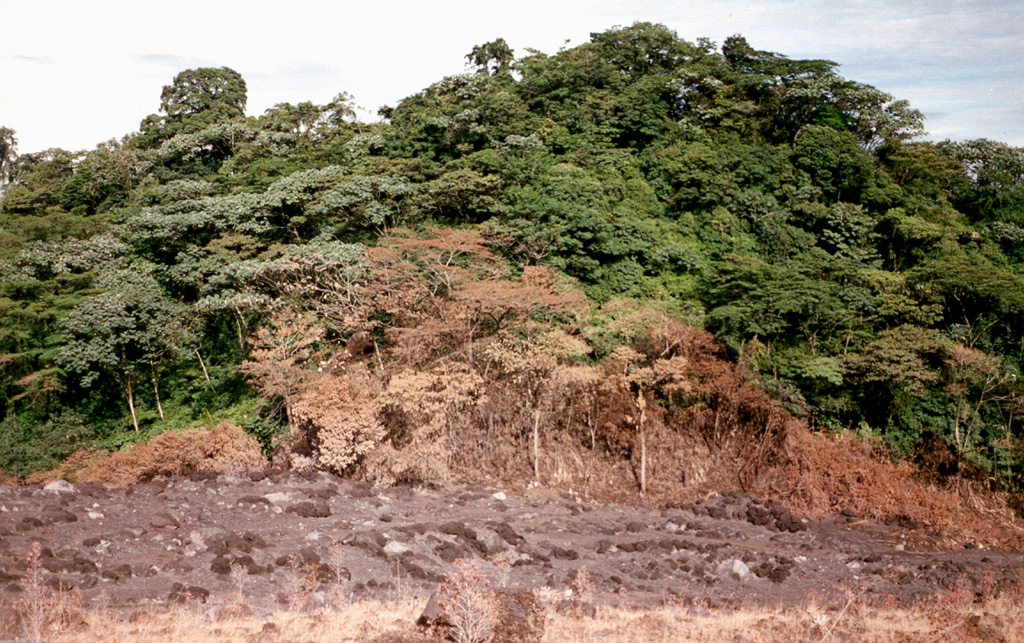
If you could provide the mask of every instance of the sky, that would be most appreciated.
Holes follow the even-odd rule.
[[[1024,3],[1019,0],[781,0],[521,0],[498,3],[463,0],[392,0],[374,5],[363,0],[290,0],[280,3],[227,0],[177,0],[173,2],[141,2],[135,0],[0,0],[0,125],[16,130],[21,154],[56,147],[81,151],[137,130],[144,116],[158,112],[160,91],[180,70],[227,66],[241,73],[248,86],[248,114],[257,115],[278,103],[311,101],[322,105],[343,90],[353,95],[369,121],[381,105],[392,105],[445,76],[465,72],[465,56],[474,46],[502,37],[523,56],[528,48],[550,53],[588,41],[590,33],[640,21],[663,23],[689,42],[705,36],[719,44],[732,34],[742,34],[753,47],[797,58],[824,58],[840,63],[839,74],[907,100],[925,114],[929,140],[989,138],[1024,148]]]

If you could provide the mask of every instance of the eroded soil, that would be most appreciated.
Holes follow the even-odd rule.
[[[499,580],[513,586],[567,588],[585,566],[598,602],[627,601],[637,604],[671,600],[699,606],[785,606],[813,600],[836,601],[851,592],[889,604],[906,605],[966,578],[977,586],[995,587],[1024,570],[1024,558],[1018,553],[968,549],[935,552],[926,534],[840,515],[813,520],[793,515],[783,507],[741,494],[714,498],[699,504],[657,509],[588,502],[573,495],[540,489],[508,495],[498,489],[428,490],[406,488],[376,489],[321,473],[284,473],[235,477],[209,473],[121,488],[56,483],[49,486],[0,487],[0,603],[9,611],[27,589],[31,543],[39,542],[41,580],[52,587],[76,588],[86,602],[101,600],[113,608],[155,606],[182,600],[200,600],[212,605],[236,603],[241,598],[252,608],[272,610],[291,601],[300,586],[322,601],[412,590],[432,591],[460,558],[477,558]]]

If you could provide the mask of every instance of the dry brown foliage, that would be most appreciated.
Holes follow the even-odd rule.
[[[77,482],[95,482],[110,486],[121,486],[166,478],[172,475],[189,475],[201,470],[214,470],[224,473],[235,473],[246,470],[262,468],[266,462],[255,440],[234,423],[226,421],[211,429],[198,428],[179,432],[165,432],[150,440],[113,453],[81,452],[72,455],[60,468],[32,476],[26,482],[39,483],[61,478],[71,479]]]
[[[323,374],[318,374],[304,382],[293,398],[291,415],[300,431],[310,436],[320,455],[320,464],[337,471],[345,471],[377,445],[384,433],[377,416],[377,406],[367,386],[369,378],[357,368],[355,373],[342,376]]]
[[[386,432],[378,448],[369,454],[364,466],[364,474],[379,484],[448,482],[459,447],[458,437],[473,418],[472,411],[483,396],[482,381],[478,374],[459,362],[441,362],[429,370],[405,370],[392,376],[387,387],[375,402]]]
[[[762,494],[783,500],[794,510],[814,515],[849,509],[866,518],[883,521],[898,521],[931,529],[939,535],[938,546],[961,546],[968,541],[984,546],[1019,548],[1024,546],[1024,530],[1013,522],[1013,515],[996,496],[987,493],[984,498],[960,494],[922,482],[915,467],[905,463],[896,464],[871,445],[851,437],[816,433],[801,429],[789,431],[785,445],[786,461],[775,469],[756,490]]]
[[[605,376],[601,384],[602,400],[600,411],[602,434],[609,448],[637,462],[636,451],[640,450],[638,481],[642,488],[647,477],[656,495],[700,495],[701,491],[751,490],[765,472],[778,458],[788,429],[797,422],[756,386],[750,383],[742,366],[723,360],[711,334],[655,311],[615,306],[609,327],[621,336],[631,338],[631,344],[618,347],[604,360]]]
[[[848,509],[873,518],[910,520],[989,543],[1003,537],[994,524],[1012,522],[989,496],[939,493],[917,481],[913,471],[851,441],[814,434],[754,384],[749,364],[725,359],[712,335],[673,316],[673,310],[654,304],[618,300],[593,309],[573,285],[547,268],[528,266],[515,276],[476,233],[464,230],[430,230],[425,237],[397,229],[367,250],[357,271],[334,274],[329,267],[281,289],[292,304],[252,337],[253,358],[241,368],[267,397],[283,401],[295,435],[318,449],[320,464],[337,471],[355,472],[377,483],[447,483],[453,478],[498,478],[505,482],[536,480],[602,493],[645,493],[651,501],[692,499],[713,492],[744,490],[786,499],[796,509],[812,513]],[[949,368],[967,373],[981,370],[968,350],[950,358]]]
[[[283,402],[295,438],[317,446],[321,464],[342,472],[357,464],[362,474],[376,482],[444,482],[461,472],[498,471],[507,478],[590,480],[596,476],[587,463],[608,454],[626,459],[641,493],[655,487],[668,491],[687,481],[748,489],[778,450],[789,417],[746,380],[742,370],[720,358],[711,335],[669,316],[665,311],[626,302],[591,311],[579,290],[547,268],[529,266],[513,278],[476,235],[465,231],[435,231],[425,239],[399,231],[367,254],[366,280],[346,282],[344,328],[373,350],[356,351],[326,339],[322,318],[335,325],[341,317],[323,309],[334,299],[318,296],[303,307],[314,314],[285,309],[252,336],[253,356],[240,368],[267,397]],[[580,330],[587,314],[608,333],[608,342],[618,346],[603,362],[595,362]]]
[[[238,367],[239,372],[246,376],[265,397],[282,401],[293,439],[298,437],[298,428],[292,409],[299,395],[307,385],[308,375],[307,363],[315,354],[315,346],[323,337],[326,331],[311,315],[298,313],[292,309],[286,308],[277,313],[270,323],[255,330],[250,339],[251,350],[249,358]]]

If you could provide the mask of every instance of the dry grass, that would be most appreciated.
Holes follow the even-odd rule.
[[[852,590],[828,603],[811,597],[805,604],[784,609],[772,608],[711,609],[672,601],[658,607],[631,606],[628,595],[618,595],[616,607],[605,603],[590,617],[582,610],[559,611],[559,597],[571,595],[582,601],[591,598],[593,589],[583,568],[570,587],[561,592],[544,587],[534,592],[545,623],[543,643],[598,641],[610,643],[846,641],[920,643],[979,640],[1024,643],[1024,574],[1009,582],[989,580],[976,587],[964,576],[951,588],[927,598],[910,608],[899,607],[895,597],[869,594],[864,589]],[[13,616],[0,625],[0,636],[25,636],[54,643],[181,643],[319,643],[323,642],[436,643],[444,640],[414,625],[428,599],[425,594],[405,593],[387,600],[380,599],[325,601],[318,608],[293,602],[286,608],[269,609],[249,603],[241,593],[236,600],[212,605],[196,601],[115,611],[98,601],[85,606],[69,592],[50,589],[39,582],[39,546],[35,545],[30,555],[26,592],[14,601],[0,599],[0,612]],[[475,565],[464,560],[441,586],[439,600],[449,623],[470,598],[473,618],[495,623],[497,603],[489,599],[489,577]],[[453,640],[488,643],[490,627],[452,630]]]
[[[588,641],[619,643],[823,641],[907,642],[922,643],[956,640],[999,640],[1011,643],[1024,643],[1024,603],[1019,589],[976,605],[953,590],[911,609],[870,608],[859,595],[835,605],[809,605],[784,611],[759,609],[711,610],[673,605],[656,608],[600,607],[595,619],[549,612],[544,642],[553,643]],[[426,595],[390,601],[368,600],[344,604],[335,609],[316,612],[283,611],[265,612],[243,605],[212,606],[199,604],[125,613],[89,608],[80,610],[76,618],[41,632],[49,643],[181,643],[226,643],[245,642],[274,643],[367,642],[385,634],[405,635],[407,641],[432,639],[416,637],[413,623],[426,601]]]

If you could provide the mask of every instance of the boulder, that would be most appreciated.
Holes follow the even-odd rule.
[[[43,488],[44,491],[56,493],[73,493],[75,490],[74,485],[64,480],[56,480],[47,484]]]

